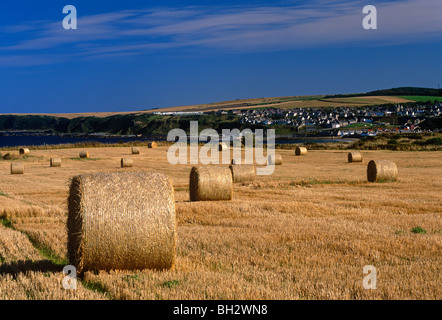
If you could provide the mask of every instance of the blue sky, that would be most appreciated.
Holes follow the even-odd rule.
[[[332,0],[294,1],[156,1],[16,0],[1,2],[0,7],[0,113],[47,113],[117,111],[132,111],[246,98],[363,92],[400,86],[437,87],[442,81],[442,0],[367,1]],[[377,30],[365,30],[362,26],[364,15],[361,10],[367,3],[377,8]],[[65,30],[61,24],[65,16],[62,12],[64,5],[74,5],[77,10],[77,30]]]

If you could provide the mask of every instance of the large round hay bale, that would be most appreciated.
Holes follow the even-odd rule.
[[[305,147],[296,147],[295,151],[295,155],[297,156],[306,155],[307,153],[307,148]]]
[[[359,151],[352,151],[348,153],[348,161],[349,163],[356,162],[362,162],[363,160],[363,156],[361,152]]]
[[[61,158],[51,158],[50,161],[50,166],[53,167],[61,167]]]
[[[219,145],[219,151],[227,150],[228,148],[227,144],[224,142],[220,142]]]
[[[11,168],[10,166],[11,172],[11,174],[24,174],[24,165],[21,163],[11,163]]]
[[[81,151],[79,155],[80,158],[89,158],[89,152],[87,151]]]
[[[20,148],[19,150],[19,154],[24,155],[28,155],[30,152],[31,151],[27,148]]]
[[[132,154],[140,154],[140,151],[138,147],[132,147],[131,150]]]
[[[255,180],[256,176],[256,169],[254,165],[252,164],[240,164],[236,165],[231,165],[229,166],[232,173],[232,176],[233,182],[250,182]]]
[[[157,144],[154,140],[153,142],[149,142],[148,144],[148,148],[157,148]]]
[[[165,174],[150,172],[112,172],[108,173],[95,173],[76,176],[72,179],[68,201],[68,217],[67,221],[68,241],[68,256],[71,264],[75,266],[79,275],[88,270],[137,269],[170,269],[174,266],[176,251],[176,225],[174,191],[172,182]]]
[[[231,171],[229,167],[219,166],[194,166],[191,170],[189,183],[190,195],[190,201],[201,201],[224,200],[231,200],[233,196],[233,180]]]
[[[269,155],[268,158],[268,164],[271,165],[282,165],[282,158],[281,154],[277,154],[273,155]]]
[[[381,182],[396,181],[398,176],[398,172],[396,164],[392,161],[388,160],[372,160],[368,163],[367,170],[367,178],[369,182]]]
[[[129,167],[133,167],[133,159],[131,158],[121,158],[121,166],[122,168]]]

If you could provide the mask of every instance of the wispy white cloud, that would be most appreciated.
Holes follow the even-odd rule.
[[[78,30],[63,30],[61,22],[33,22],[0,29],[0,33],[26,33],[26,38],[3,44],[0,48],[0,65],[5,65],[7,61],[23,61],[26,56],[37,64],[47,61],[43,57],[48,55],[81,58],[97,58],[143,54],[155,51],[182,48],[202,50],[209,48],[218,50],[239,51],[259,51],[278,50],[336,45],[368,44],[372,45],[405,44],[414,43],[442,37],[442,2],[438,0],[376,1],[370,2],[378,9],[378,30],[363,30],[362,25],[362,9],[367,3],[363,1],[319,1],[315,0],[301,5],[269,6],[245,6],[217,7],[207,6],[176,8],[160,8],[141,10],[130,10],[78,17]]]

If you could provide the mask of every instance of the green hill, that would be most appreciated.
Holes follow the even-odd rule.
[[[101,117],[88,115],[67,117],[60,115],[40,115],[36,114],[22,115],[13,114],[0,115],[0,131],[45,131],[55,133],[79,134],[102,133],[128,135],[140,134],[145,135],[166,135],[171,129],[180,128],[188,131],[190,121],[198,121],[200,130],[207,128],[213,128],[219,132],[223,129],[230,129],[237,128],[242,130],[246,127],[240,122],[240,117],[234,114],[215,114],[214,110],[230,110],[236,108],[240,105],[247,108],[294,108],[298,107],[307,108],[330,108],[354,106],[359,107],[370,105],[376,105],[397,103],[393,100],[402,97],[419,102],[436,101],[441,90],[436,89],[407,87],[379,90],[361,94],[322,96],[304,96],[254,99],[256,101],[235,101],[231,103],[220,103],[215,107],[203,109],[212,113],[201,115],[159,115],[143,112],[127,114],[115,114]],[[289,133],[296,129],[289,126],[278,125],[274,127],[278,133]],[[263,125],[254,126],[249,124],[246,126],[252,130],[266,127]],[[202,111],[195,106],[189,111]]]
[[[442,97],[442,89],[425,88],[417,87],[400,87],[396,88],[387,89],[371,91],[366,93],[344,94],[331,95],[324,97],[327,98],[350,97],[373,96],[425,96],[438,97]]]
[[[442,89],[423,88],[417,87],[400,87],[396,88],[379,90],[369,92],[365,95],[378,96],[441,96],[442,98]]]
[[[221,132],[222,129],[242,128],[243,126],[239,121],[239,117],[232,114],[222,115],[211,114],[207,115],[184,116],[174,115],[161,116],[150,114],[143,114],[139,115],[118,115],[100,118],[101,117],[82,117],[70,119],[49,116],[31,115],[24,116],[14,115],[0,115],[0,131],[43,131],[53,133],[80,134],[103,133],[122,135],[131,135],[135,134],[150,135],[163,135],[168,133],[172,129],[179,128],[189,132],[190,121],[198,121],[200,130],[207,128],[212,128]]]

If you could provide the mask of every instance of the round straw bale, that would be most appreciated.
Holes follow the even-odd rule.
[[[11,163],[11,174],[23,174],[24,172],[24,165],[21,163]]]
[[[242,158],[234,158],[231,160],[231,164],[234,165],[238,165],[243,163],[244,162],[240,159]]]
[[[157,148],[157,144],[154,140],[153,142],[149,142],[148,144],[148,148]]]
[[[295,155],[297,156],[306,155],[307,153],[307,148],[305,147],[296,147],[295,151]]]
[[[230,168],[222,166],[194,166],[191,170],[189,183],[190,195],[190,201],[201,201],[224,200],[232,200],[233,194],[233,183],[232,174]]]
[[[252,164],[240,164],[236,165],[231,165],[229,166],[232,173],[232,176],[233,182],[250,182],[255,180],[256,176],[256,170],[254,165]]]
[[[127,167],[133,167],[133,159],[131,158],[121,158],[121,166],[122,168]]]
[[[363,156],[361,152],[359,151],[352,151],[348,153],[348,162],[362,162],[363,160]]]
[[[19,150],[19,154],[24,155],[28,155],[30,152],[31,151],[27,148],[20,148]]]
[[[140,154],[140,151],[138,147],[132,147],[131,150],[132,154]]]
[[[396,181],[398,176],[398,172],[396,164],[392,161],[388,160],[372,160],[368,163],[367,170],[367,178],[369,182],[379,182]]]
[[[273,165],[282,165],[282,158],[281,154],[277,154],[273,155],[269,155],[268,158],[268,164]]]
[[[53,167],[61,167],[61,158],[51,158],[50,161],[50,166]]]
[[[220,142],[219,145],[219,151],[227,150],[228,148],[227,144],[223,142]]]
[[[68,256],[71,264],[75,266],[80,276],[87,270],[136,269],[170,269],[174,265],[176,253],[176,224],[174,191],[172,182],[165,174],[152,172],[111,172],[107,173],[93,173],[76,176],[72,179],[68,201],[68,216],[67,220],[68,242]]]
[[[79,155],[80,158],[89,158],[89,152],[87,151],[81,151]]]

